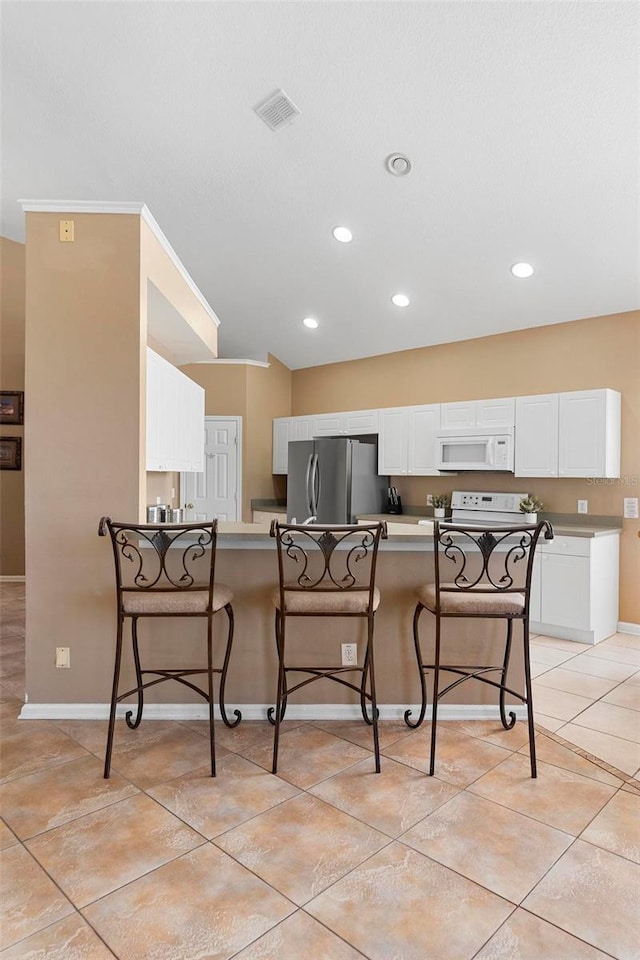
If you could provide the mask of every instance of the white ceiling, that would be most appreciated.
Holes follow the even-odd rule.
[[[2,234],[24,240],[21,198],[145,202],[219,319],[220,356],[265,359],[267,350],[294,368],[633,309],[640,305],[638,277],[638,3],[612,2],[111,2],[2,3]],[[287,93],[303,114],[283,130],[272,132],[252,109],[279,87]],[[395,150],[410,156],[414,170],[404,179],[387,174],[383,160]],[[537,269],[532,280],[514,280],[508,266],[523,259]],[[349,225],[354,242],[339,245],[330,234],[336,224]],[[400,290],[412,298],[408,309],[393,307],[389,297]],[[320,322],[315,332],[302,327],[301,318],[312,315]]]

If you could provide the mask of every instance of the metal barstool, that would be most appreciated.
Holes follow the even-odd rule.
[[[225,585],[214,582],[217,533],[217,521],[179,524],[134,524],[114,521],[104,516],[99,523],[99,536],[111,536],[116,572],[117,613],[116,651],[104,771],[104,777],[109,779],[117,704],[133,695],[137,695],[137,711],[132,721],[133,710],[126,711],[125,720],[130,729],[137,729],[142,719],[145,689],[170,679],[178,681],[202,696],[208,702],[211,767],[211,775],[215,776],[214,706],[213,675],[220,674],[219,707],[223,721],[229,727],[236,727],[242,715],[236,708],[232,722],[227,716],[224,699],[226,679],[233,639],[234,621],[231,590]],[[207,620],[207,667],[198,669],[145,669],[141,667],[138,639],[138,620],[142,617],[199,617]],[[118,693],[125,619],[130,619],[136,679],[136,686],[123,693]],[[228,619],[227,640],[222,668],[213,667],[213,618],[219,610],[224,610]],[[207,675],[207,689],[203,689],[186,678],[203,673]],[[144,681],[145,675],[152,675],[154,679]]]
[[[375,687],[373,639],[375,614],[380,602],[380,593],[375,584],[376,563],[380,538],[386,538],[386,523],[359,525],[290,525],[273,521],[270,535],[276,539],[279,576],[279,587],[274,593],[276,643],[278,655],[278,676],[276,705],[268,711],[269,720],[275,725],[272,772],[277,772],[280,725],[285,715],[288,697],[297,690],[324,677],[348,687],[359,694],[361,711],[364,721],[372,726],[376,772],[380,772],[380,757],[378,731],[378,714]],[[365,619],[367,624],[367,641],[362,665],[290,666],[285,661],[286,622],[292,617],[347,617]],[[287,677],[294,672],[304,674],[305,678],[288,688]],[[360,682],[356,684],[346,679],[344,674],[360,673]]]
[[[413,621],[414,642],[420,678],[422,699],[419,716],[415,722],[410,719],[412,711],[408,709],[403,716],[407,725],[414,728],[423,724],[427,706],[426,673],[433,671],[434,682],[432,708],[430,775],[434,775],[438,702],[450,691],[468,679],[475,679],[498,689],[500,717],[503,727],[509,731],[516,723],[516,713],[512,711],[506,716],[505,697],[508,693],[527,706],[531,777],[537,777],[529,644],[529,608],[534,555],[538,539],[543,531],[545,539],[553,539],[553,529],[547,520],[536,525],[504,526],[469,526],[435,521],[434,526],[434,550],[435,582],[428,583],[419,590]],[[473,618],[506,619],[506,634],[504,655],[501,664],[463,665],[441,663],[441,625],[443,618]],[[514,691],[507,684],[514,621],[521,621],[524,657],[525,693]],[[419,620],[424,609],[435,615],[435,649],[433,662],[425,663],[419,636]],[[457,677],[440,691],[440,671],[453,672]],[[448,560],[447,581],[443,582],[442,567]],[[499,673],[499,680],[487,675]]]

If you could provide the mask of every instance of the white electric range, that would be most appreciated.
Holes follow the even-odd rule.
[[[454,491],[451,498],[452,516],[444,523],[485,526],[490,524],[510,526],[517,525],[524,523],[524,514],[518,509],[521,499],[528,497],[527,493],[472,492]]]

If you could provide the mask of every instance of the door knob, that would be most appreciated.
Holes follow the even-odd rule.
[[[185,508],[188,509],[194,509],[194,504],[192,503],[185,503]]]

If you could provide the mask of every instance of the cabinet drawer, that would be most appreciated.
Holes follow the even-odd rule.
[[[579,537],[557,536],[551,541],[539,541],[538,548],[541,553],[584,557],[589,557],[591,553],[591,538],[585,537]]]

